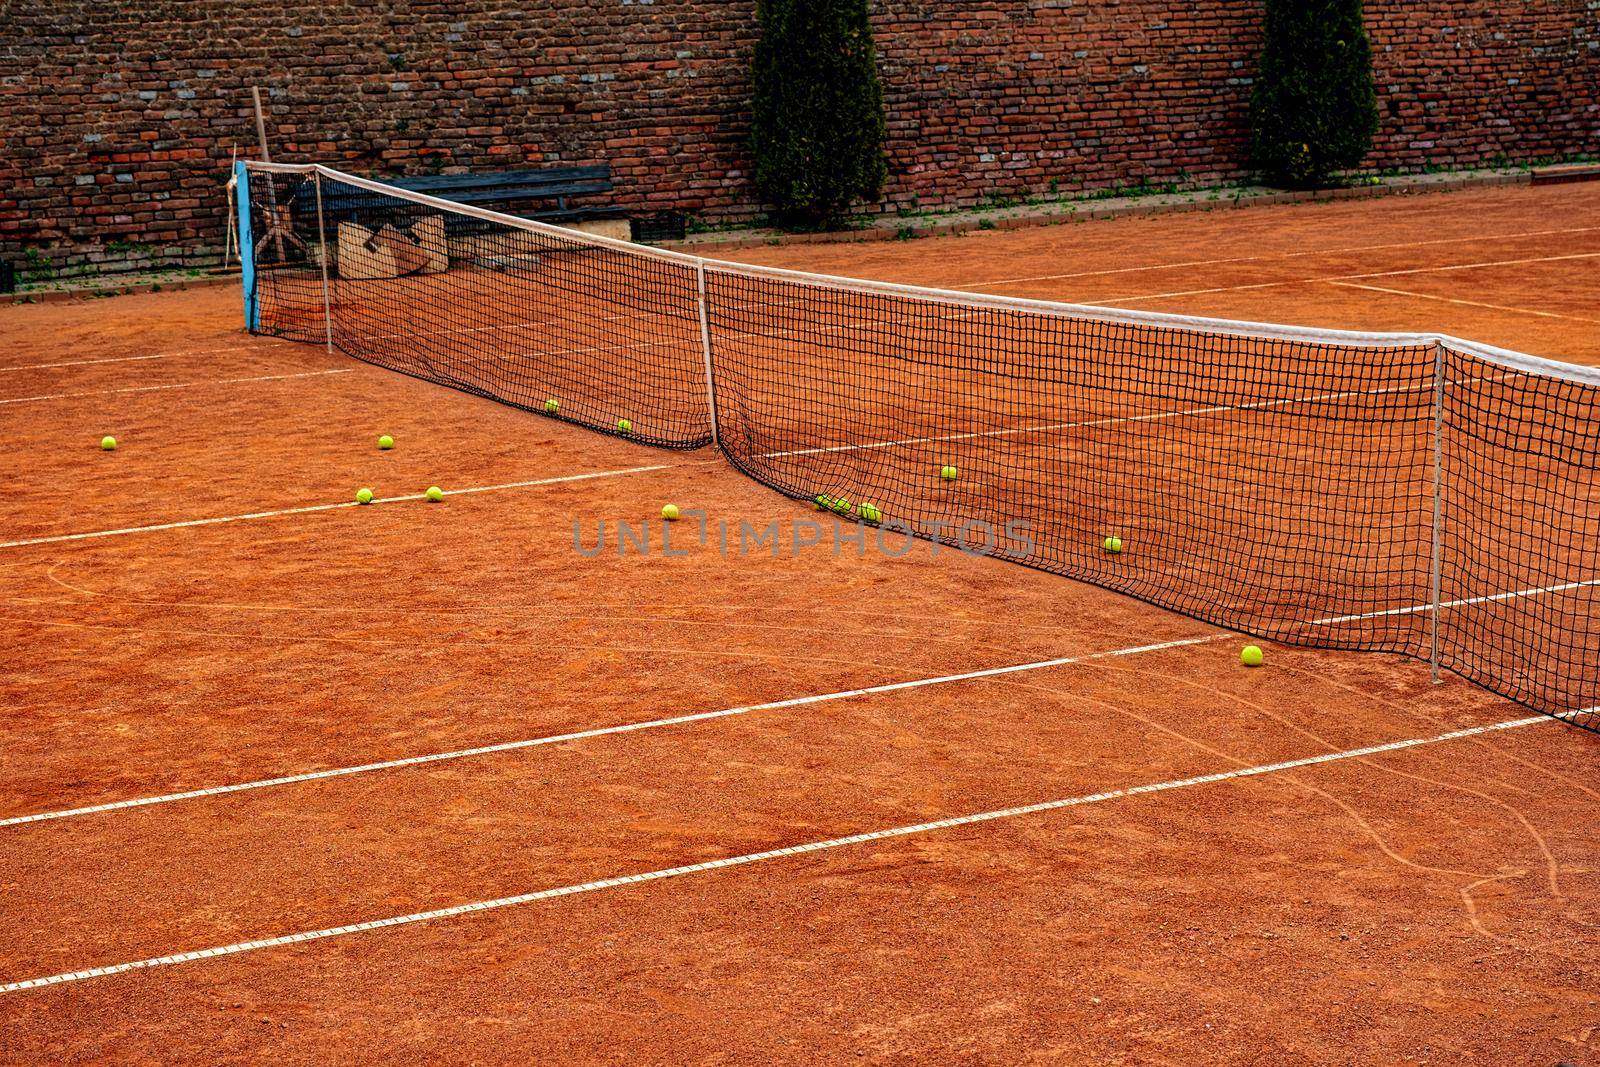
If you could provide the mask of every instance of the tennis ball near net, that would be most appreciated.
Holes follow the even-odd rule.
[[[553,414],[557,413],[559,409],[559,401],[555,398],[550,398],[545,401],[544,406],[545,412]]]
[[[118,445],[117,439],[113,436],[108,435],[102,438],[100,442],[100,448],[105,451],[112,451],[116,449]]]
[[[388,435],[382,435],[378,440],[378,446],[380,450],[389,450],[393,448],[395,444],[394,439]]]
[[[626,434],[632,432],[633,426],[629,419],[623,418],[617,421],[616,427],[619,432]]]
[[[441,488],[437,486],[431,486],[425,492],[425,497],[428,502],[441,502],[444,498],[444,494]]]
[[[1117,554],[1121,553],[1123,547],[1122,540],[1116,536],[1109,536],[1104,539],[1103,544],[1104,551],[1110,554]]]
[[[364,487],[359,489],[356,495],[356,501],[363,505],[370,504],[374,498],[373,491]]]
[[[1258,667],[1262,665],[1264,658],[1262,649],[1255,645],[1247,645],[1242,650],[1240,656],[1241,663],[1248,667]]]
[[[874,505],[870,503],[864,503],[859,506],[858,513],[861,519],[870,523],[877,523],[881,518],[881,511]]]
[[[667,521],[676,521],[680,516],[680,509],[674,504],[669,503],[663,506],[661,510],[662,518]]]
[[[940,475],[943,480],[950,481],[958,480],[959,472],[957,467],[953,465],[946,465],[941,468]]]

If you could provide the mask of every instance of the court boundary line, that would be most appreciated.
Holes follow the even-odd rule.
[[[515,895],[206,948],[0,984],[2,994],[327,939],[417,923],[447,919],[583,893],[588,893],[876,842],[1193,787],[1250,778],[1505,731],[1555,720],[1538,715],[1441,733],[1200,775],[1120,788],[813,841],[695,863],[594,880]]]
[[[70,361],[63,362],[0,367],[0,373],[65,368],[71,367],[154,360],[169,358],[165,355],[154,354],[152,355],[141,355]]]
[[[999,676],[1214,642],[1233,635],[1229,631],[1182,639],[920,679],[914,679],[708,711],[567,732],[538,737],[276,777],[0,819],[2,828],[275,787],[496,754],[568,742],[720,719],[766,711],[813,705],[866,696]]]
[[[1555,256],[1447,265],[1365,273],[1285,279],[1237,285],[1148,294],[1133,294],[1084,302],[1089,306],[1114,310],[1121,304],[1138,301],[1253,290],[1282,286],[1357,281],[1368,279],[1529,264],[1600,258],[1600,251]],[[1439,335],[1450,345],[1477,350],[1495,348],[1474,342],[1463,344],[1457,339]],[[1535,357],[1523,358],[1546,363],[1555,362]]]
[[[82,360],[45,364],[32,364],[16,366],[0,366],[0,373],[27,370],[54,369],[67,367],[146,360],[173,359],[194,356],[214,356],[220,354],[254,351],[257,346],[274,347],[299,347],[298,343],[272,337],[256,335],[249,338],[249,344],[226,344],[221,346],[172,352]]]
[[[0,543],[0,549],[16,548],[214,525],[367,506],[351,500],[343,502],[322,504],[132,527],[47,536]],[[448,497],[565,483],[657,471],[712,461],[692,461],[687,463],[670,463],[552,477],[450,490],[443,494]],[[372,505],[422,501],[426,500],[425,493],[373,498]]]
[[[1536,237],[1594,232],[1600,227],[1575,227],[1514,233],[1368,245],[1298,251],[1288,251],[1264,255],[1242,256],[1146,265],[1062,274],[975,281],[961,284],[958,288],[969,288],[981,291],[982,286],[1025,284],[1035,282],[1056,281],[1163,270],[1169,270],[1310,257],[1321,255],[1338,255],[1403,248],[1432,247],[1441,245],[1503,240],[1517,240]]]
[[[1211,643],[1238,636],[1240,632],[1217,626],[1217,633],[1135,646],[920,679],[911,679],[845,690],[576,731],[312,771],[23,815],[0,818],[0,829],[17,826],[224,795],[509,752],[567,742],[695,723],[742,715],[1012,674]],[[1440,603],[1441,610],[1554,593],[1600,585],[1600,578],[1464,598]],[[1305,628],[1337,625],[1376,618],[1431,611],[1431,603],[1362,614],[1330,616],[1300,624]],[[1596,711],[1596,708],[1548,713],[1548,717],[1564,720]]]
[[[6,405],[116,395],[194,388],[213,385],[255,383],[354,373],[361,368],[350,367],[346,368],[335,368],[275,375],[178,383],[68,393],[64,393],[12,398],[0,398],[0,405]]]
[[[1583,323],[1600,323],[1600,318],[1576,316],[1534,309],[1467,300],[1439,295],[1362,284],[1351,281],[1330,281],[1330,285],[1393,295],[1431,300],[1460,305]]]

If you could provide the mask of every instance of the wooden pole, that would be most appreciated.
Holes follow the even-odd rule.
[[[283,263],[286,259],[282,231],[279,224],[279,215],[275,187],[271,175],[266,175],[269,211],[272,217],[271,231],[278,263]],[[262,162],[271,162],[266,135],[264,117],[259,87],[253,85],[251,88],[260,153]]]
[[[258,142],[262,162],[271,162],[265,130],[264,115],[258,86],[252,86],[252,93]]]

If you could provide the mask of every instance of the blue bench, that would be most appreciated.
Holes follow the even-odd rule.
[[[606,194],[613,190],[609,165],[467,174],[450,174],[378,179],[397,187],[470,206],[481,206],[524,218],[556,223],[625,218],[625,210],[608,206],[572,206],[568,199]],[[327,222],[360,221],[360,216],[372,203],[372,194],[348,186],[324,188],[323,209]],[[308,197],[299,197],[293,206],[296,216],[315,213],[315,203]],[[449,219],[451,231],[476,229],[474,219]],[[550,206],[532,207],[535,202],[553,202]]]

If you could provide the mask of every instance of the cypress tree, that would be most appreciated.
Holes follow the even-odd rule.
[[[1265,0],[1264,49],[1251,101],[1254,164],[1272,181],[1293,188],[1309,188],[1325,183],[1333,171],[1357,166],[1368,152],[1379,122],[1372,70],[1370,44],[1362,19],[1362,0]]]
[[[783,225],[814,229],[837,222],[844,210],[857,199],[877,199],[886,177],[882,91],[876,67],[876,51],[866,0],[758,0],[757,12],[760,34],[754,53],[752,145],[755,183]]]

